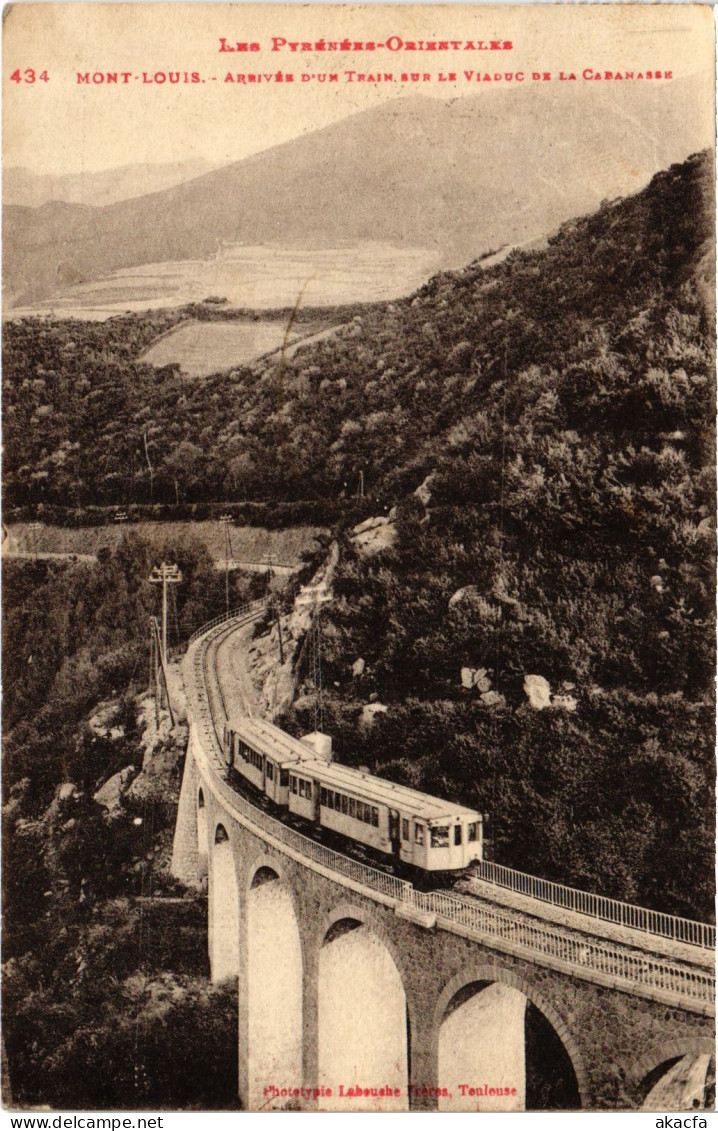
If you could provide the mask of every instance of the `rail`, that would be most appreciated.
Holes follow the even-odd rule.
[[[492,908],[469,898],[442,891],[420,892],[410,883],[328,848],[299,833],[262,811],[230,787],[224,779],[225,769],[212,706],[213,694],[208,682],[207,655],[216,628],[233,619],[242,624],[258,616],[263,602],[254,602],[233,615],[220,617],[195,635],[195,641],[204,636],[193,657],[193,678],[188,692],[195,705],[194,719],[202,733],[202,746],[214,769],[218,791],[250,824],[309,861],[391,899],[396,905],[438,918],[443,929],[459,931],[483,941],[494,942],[505,949],[515,949],[582,976],[623,990],[712,1012],[716,982],[712,973],[602,939],[598,940],[554,925],[546,925],[509,911]],[[511,868],[501,878],[511,880]]]
[[[591,917],[661,937],[707,949],[714,949],[716,944],[716,929],[714,925],[679,917],[566,886],[530,875],[490,861],[482,861],[477,867],[477,876],[495,885],[546,903]]]

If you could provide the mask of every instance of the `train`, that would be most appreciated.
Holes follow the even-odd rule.
[[[459,872],[483,857],[483,817],[477,811],[331,761],[331,737],[317,732],[297,740],[266,720],[240,715],[227,719],[223,728],[222,745],[228,776],[239,775],[277,807],[344,840],[359,843],[402,866],[421,872]]]

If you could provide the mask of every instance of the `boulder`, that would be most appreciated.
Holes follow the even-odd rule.
[[[432,497],[430,486],[435,478],[434,473],[430,473],[413,493],[425,507],[428,505]]]
[[[488,692],[491,686],[491,680],[488,676],[487,669],[475,669],[464,667],[461,670],[461,678],[462,686],[468,689],[476,688],[481,692]]]
[[[94,801],[103,806],[111,813],[117,813],[122,807],[122,799],[135,772],[134,766],[128,766],[108,779],[94,795]]]
[[[530,706],[536,710],[540,710],[551,706],[551,695],[549,683],[543,676],[531,674],[524,677],[523,689],[529,701]]]
[[[480,696],[481,701],[487,706],[505,706],[506,701],[503,695],[493,690],[489,690],[482,693]]]
[[[371,529],[365,529],[353,535],[353,542],[358,553],[365,557],[373,556],[385,549],[392,547],[396,541],[397,531],[395,524],[391,523],[387,517],[371,520],[373,524]]]
[[[355,526],[352,531],[356,534],[359,534],[376,528],[380,526],[388,524],[389,520],[386,516],[377,516],[368,518]]]
[[[377,714],[384,714],[388,713],[388,708],[386,705],[376,702],[362,706],[361,721],[365,726],[371,726]]]
[[[352,673],[354,677],[358,677],[363,674],[366,666],[364,658],[358,658],[352,666]]]
[[[575,697],[568,694],[553,695],[551,702],[552,707],[572,712],[576,710],[577,705],[577,701]]]
[[[472,584],[459,589],[453,594],[448,603],[450,608],[462,601],[467,600],[471,600],[476,601],[481,597],[477,586]]]

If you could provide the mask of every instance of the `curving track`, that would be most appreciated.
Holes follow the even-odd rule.
[[[217,653],[228,636],[262,616],[264,602],[256,602],[206,626],[192,638],[185,662],[185,680],[192,725],[194,750],[200,775],[220,803],[239,823],[298,862],[385,905],[393,906],[396,913],[429,928],[436,927],[482,941],[484,945],[589,981],[702,1014],[714,1015],[715,980],[709,949],[672,943],[663,937],[647,935],[640,946],[628,946],[600,935],[602,924],[597,921],[589,933],[546,921],[546,904],[525,897],[522,909],[502,907],[502,890],[496,886],[497,901],[446,891],[421,892],[400,878],[325,847],[269,815],[226,783],[221,745],[221,729],[228,707],[217,671]],[[695,960],[682,960],[685,953],[695,954]],[[241,705],[251,713],[247,700]]]

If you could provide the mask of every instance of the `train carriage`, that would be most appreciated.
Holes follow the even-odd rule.
[[[320,769],[320,820],[322,825],[400,859],[403,863],[428,871],[461,869],[482,857],[482,817],[476,811],[341,765],[334,763]]]
[[[227,764],[276,804],[285,807],[289,804],[290,769],[299,764],[303,752],[294,748],[294,740],[284,734],[278,728],[272,727],[271,732],[266,729],[270,724],[244,717],[225,724],[224,745]]]
[[[277,804],[304,819],[423,871],[447,871],[461,869],[482,857],[482,816],[476,811],[329,761],[330,739],[317,733],[298,740],[266,721],[239,716],[225,725],[224,740],[227,764]]]

